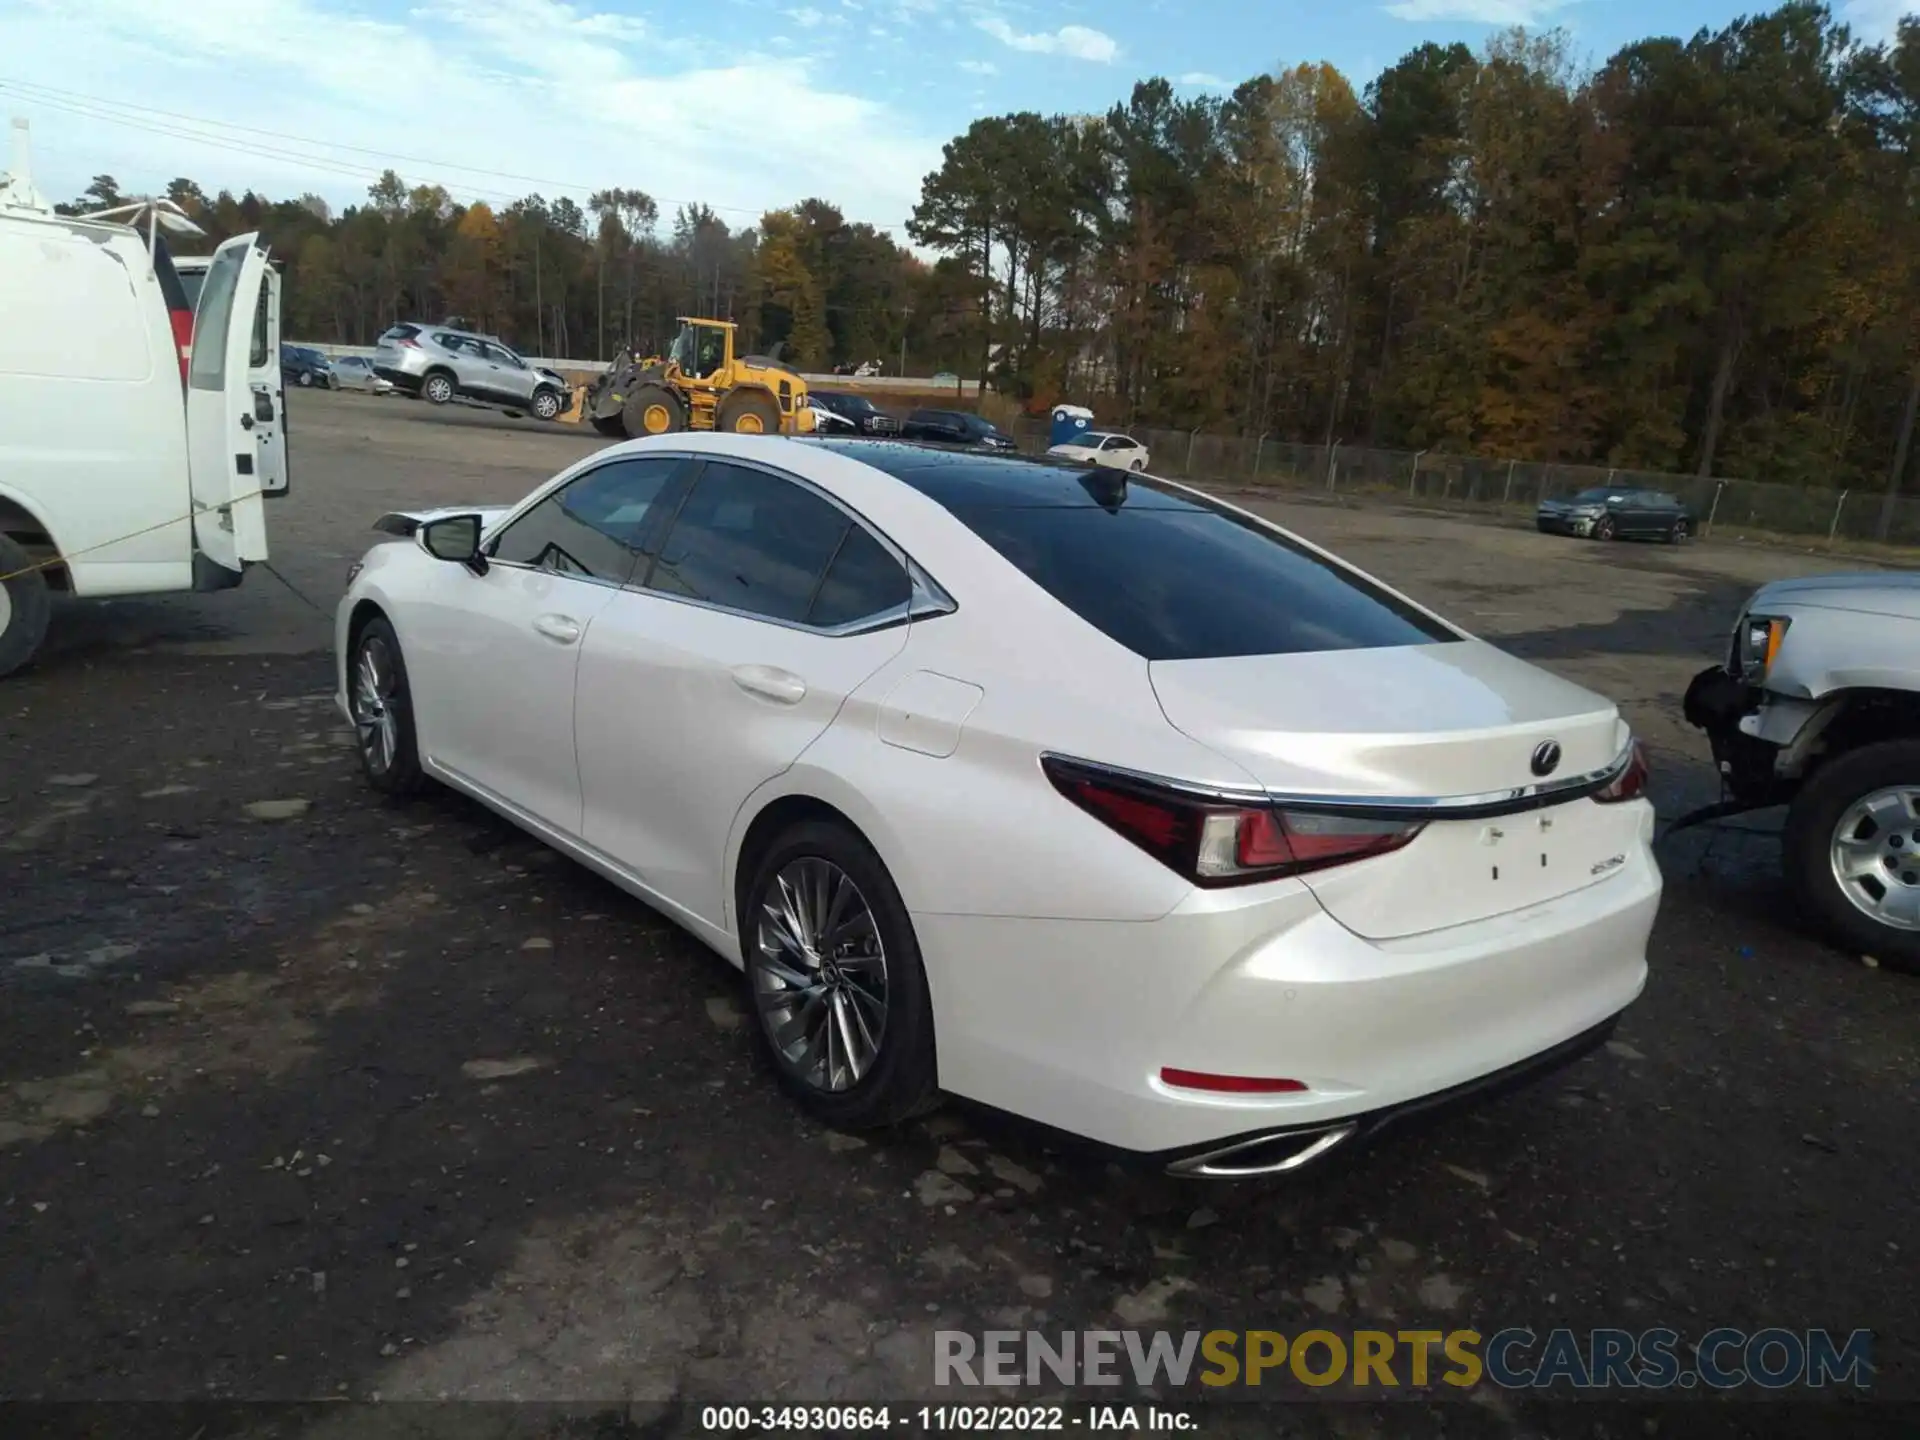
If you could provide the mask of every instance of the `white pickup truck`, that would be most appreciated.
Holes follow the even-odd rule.
[[[0,178],[0,677],[28,664],[45,639],[55,591],[83,597],[217,590],[239,584],[247,567],[268,557],[265,499],[289,490],[279,355],[278,286],[270,285],[266,251],[252,233],[225,242],[209,257],[195,306],[188,306],[154,216],[137,225],[110,218],[55,214],[18,169]]]

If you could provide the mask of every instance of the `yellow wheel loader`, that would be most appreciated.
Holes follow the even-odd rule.
[[[773,357],[735,356],[735,323],[680,316],[680,330],[664,360],[642,360],[625,351],[586,397],[586,415],[600,433],[633,437],[699,430],[792,435],[812,432],[815,423],[805,382]]]

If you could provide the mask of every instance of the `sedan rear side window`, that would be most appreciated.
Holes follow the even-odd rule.
[[[1117,642],[1151,662],[1419,645],[1459,639],[1458,635],[1356,576],[1271,532],[1209,507],[1162,503],[1144,506],[957,507],[958,517],[1062,604]]]
[[[905,601],[908,589],[904,569],[841,509],[801,486],[768,473],[730,464],[709,463],[682,507],[646,581],[649,588],[777,621],[824,626],[841,625]],[[900,580],[897,593],[885,578],[885,565],[892,565]],[[878,561],[867,547],[881,551]]]
[[[670,457],[613,461],[580,476],[512,523],[492,545],[493,557],[503,563],[532,567],[623,585],[633,573],[638,556],[645,550],[653,506],[682,462]]]

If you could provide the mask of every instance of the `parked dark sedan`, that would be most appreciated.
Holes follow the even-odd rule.
[[[1671,543],[1684,543],[1694,532],[1694,516],[1681,500],[1664,492],[1609,487],[1585,490],[1569,498],[1542,501],[1536,516],[1537,528],[1544,533],[1564,534],[1603,541],[1625,538],[1655,538]]]
[[[284,381],[306,387],[337,388],[337,380],[330,360],[319,351],[304,347],[283,344],[281,348],[281,367]]]
[[[902,438],[965,445],[1000,450],[1016,449],[1016,442],[988,420],[972,412],[953,410],[918,409],[911,411],[901,431]]]
[[[901,430],[900,420],[876,406],[867,396],[852,393],[809,389],[809,398],[817,405],[850,422],[860,434],[872,436],[897,436]]]

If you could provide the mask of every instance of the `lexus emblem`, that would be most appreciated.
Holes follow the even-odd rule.
[[[1559,743],[1554,741],[1545,741],[1536,747],[1532,753],[1530,767],[1534,776],[1543,778],[1550,775],[1559,767],[1562,757],[1562,749]]]

